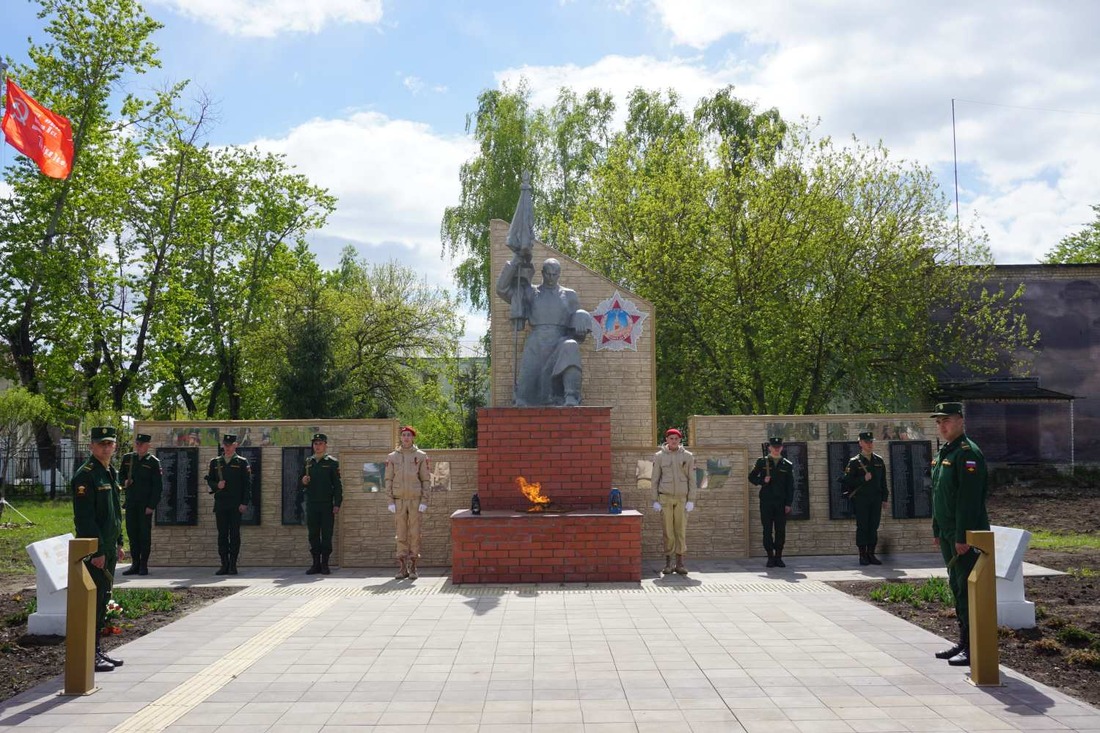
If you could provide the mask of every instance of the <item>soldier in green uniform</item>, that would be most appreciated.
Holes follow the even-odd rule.
[[[100,634],[106,626],[106,608],[111,596],[116,563],[124,557],[120,489],[116,471],[111,462],[116,446],[116,431],[114,427],[92,427],[91,432],[91,458],[81,465],[72,478],[70,487],[73,498],[75,533],[77,537],[99,539],[98,548],[85,562],[96,588],[96,638],[95,671],[106,672],[123,665],[123,660],[108,656],[100,647]]]
[[[240,535],[241,515],[249,508],[251,492],[251,468],[247,460],[236,453],[238,439],[236,434],[224,434],[223,439],[223,454],[211,460],[206,478],[210,491],[214,496],[214,512],[216,517],[219,555],[222,563],[215,575],[238,574],[237,563],[240,550]]]
[[[342,502],[342,485],[339,462],[327,452],[327,434],[315,433],[311,442],[313,453],[305,462],[305,471],[301,481],[306,500],[306,515],[312,564],[306,573],[330,575],[329,559],[332,552],[332,541],[335,517],[339,513]]]
[[[885,463],[881,456],[873,452],[874,438],[873,431],[859,432],[860,453],[849,460],[841,480],[843,492],[852,502],[856,520],[856,542],[859,549],[859,562],[861,566],[882,564],[875,554],[882,512],[887,508],[888,494]]]
[[[765,567],[787,567],[782,557],[785,540],[785,527],[787,515],[791,512],[794,495],[794,475],[792,462],[782,456],[783,444],[782,437],[775,436],[769,438],[769,455],[758,459],[748,477],[751,483],[760,487],[759,494],[760,516],[763,528],[763,543],[768,559]]]
[[[125,514],[126,532],[130,541],[131,566],[122,575],[148,575],[148,562],[151,550],[152,521],[155,510],[161,496],[163,474],[159,459],[149,452],[151,435],[138,433],[135,437],[135,450],[122,456],[120,476],[125,494]]]
[[[990,530],[986,504],[988,488],[986,462],[978,446],[966,436],[962,405],[958,401],[936,404],[934,414],[939,435],[944,442],[932,462],[933,506],[932,530],[948,570],[950,586],[955,599],[955,607],[959,628],[958,644],[934,654],[937,658],[946,659],[951,666],[969,666],[969,632],[968,577],[977,560],[977,552],[966,543],[966,531],[971,530]]]

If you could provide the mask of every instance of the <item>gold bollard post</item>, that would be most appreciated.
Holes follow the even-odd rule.
[[[1000,686],[996,588],[995,539],[994,532],[968,530],[966,534],[967,543],[980,551],[980,555],[968,579],[970,652],[971,670],[969,681],[976,686]]]
[[[94,681],[94,672],[96,600],[96,587],[83,561],[85,557],[95,552],[98,546],[98,538],[70,539],[68,560],[69,566],[67,594],[66,625],[66,652],[63,696],[87,695],[95,692]]]

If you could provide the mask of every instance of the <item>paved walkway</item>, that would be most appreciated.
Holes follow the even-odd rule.
[[[766,571],[759,560],[700,563],[688,578],[655,579],[656,564],[643,583],[590,586],[452,586],[444,576],[430,573],[414,583],[394,581],[381,571],[339,571],[327,578],[302,575],[302,569],[250,569],[233,578],[214,578],[208,570],[154,568],[152,577],[124,579],[127,586],[244,585],[244,590],[116,650],[126,666],[97,677],[99,692],[84,698],[59,698],[60,679],[0,704],[0,726],[32,731],[318,731],[549,732],[808,731],[907,731],[1100,730],[1100,711],[1003,668],[1001,688],[976,688],[966,682],[965,672],[932,658],[944,641],[886,612],[828,587],[822,580],[941,575],[935,554],[891,557],[891,565],[865,572],[849,558],[792,557],[786,570]],[[1027,565],[1028,574],[1050,573]]]

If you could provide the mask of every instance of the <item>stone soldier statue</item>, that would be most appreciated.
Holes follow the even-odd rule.
[[[517,254],[503,269],[496,283],[496,293],[512,305],[513,319],[519,331],[529,322],[531,328],[526,338],[520,362],[514,398],[516,406],[560,405],[573,406],[581,403],[582,369],[579,346],[593,326],[589,313],[580,308],[576,292],[558,284],[562,267],[556,259],[547,259],[542,266],[542,284],[536,288],[529,282],[533,268]]]
[[[662,574],[677,573],[683,575],[689,574],[683,563],[683,556],[686,552],[686,514],[694,509],[694,501],[696,490],[696,478],[693,454],[681,446],[682,432],[675,428],[669,428],[666,432],[666,442],[656,454],[653,461],[652,483],[655,493],[654,510],[662,513],[666,558]],[[676,565],[672,564],[672,555],[676,556]]]
[[[342,503],[342,483],[339,462],[327,452],[327,434],[315,433],[311,442],[313,453],[305,462],[304,474],[301,480],[306,500],[306,515],[312,564],[306,574],[320,573],[330,575],[329,559],[333,549],[332,542],[335,520]]]
[[[965,433],[962,404],[957,402],[938,403],[931,417],[935,418],[939,435],[944,442],[932,462],[933,506],[933,535],[947,566],[959,629],[959,643],[934,655],[938,658],[947,660],[951,666],[966,666],[970,664],[969,651],[968,578],[977,561],[977,552],[966,543],[966,531],[971,530],[990,530],[986,504],[988,481],[986,462],[980,449]]]
[[[222,564],[215,575],[238,574],[237,563],[240,550],[240,535],[241,515],[247,510],[251,500],[251,467],[247,460],[236,452],[238,439],[236,434],[224,434],[223,439],[223,454],[211,460],[206,478],[210,491],[214,496],[214,512],[216,517],[219,555]]]
[[[785,527],[787,516],[791,511],[794,495],[794,484],[793,463],[782,456],[783,440],[780,436],[769,437],[769,455],[758,459],[748,478],[751,483],[760,487],[759,494],[760,516],[763,528],[763,544],[768,557],[766,567],[787,567],[782,557],[785,540]]]
[[[882,512],[887,508],[888,494],[885,463],[881,456],[873,452],[874,436],[872,431],[859,432],[860,453],[849,460],[841,480],[842,491],[852,502],[856,520],[856,542],[859,549],[859,562],[861,566],[882,564],[875,554]]]
[[[124,488],[126,533],[130,541],[131,566],[122,575],[148,575],[148,562],[151,550],[152,520],[163,490],[163,474],[159,459],[150,452],[151,435],[138,433],[135,437],[135,450],[124,455],[121,460],[120,479]]]
[[[414,580],[418,578],[417,566],[420,547],[420,514],[426,512],[430,482],[430,468],[428,456],[414,444],[416,430],[410,426],[403,426],[399,430],[400,446],[387,456],[385,471],[385,485],[390,498],[388,510],[396,516],[396,547],[398,566],[396,579],[410,578]]]
[[[106,607],[111,597],[116,563],[124,558],[122,515],[118,477],[111,460],[116,448],[116,429],[109,427],[92,427],[90,436],[92,457],[79,467],[70,483],[73,502],[75,533],[77,537],[98,539],[97,551],[84,560],[96,588],[96,633],[95,672],[107,672],[125,664],[122,660],[109,656],[101,650],[100,635],[106,624]]]

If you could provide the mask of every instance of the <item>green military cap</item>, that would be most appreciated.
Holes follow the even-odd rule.
[[[323,433],[315,433],[312,438],[312,442],[327,442],[327,435]]]
[[[783,438],[779,436],[773,436],[768,438],[768,443],[773,446],[779,446],[783,445]]]
[[[140,433],[135,435],[135,443],[146,443],[151,442],[152,438],[149,434]]]
[[[954,415],[963,416],[963,405],[959,402],[946,402],[936,404],[933,414],[930,416],[933,418]]]
[[[107,442],[105,441],[117,442],[116,432],[116,428],[112,426],[97,426],[91,428],[90,435],[91,442]]]
[[[230,434],[228,433],[223,435],[223,439],[222,440],[223,444],[233,444],[238,442],[238,436],[235,434]]]
[[[874,442],[874,436],[873,432],[869,431],[863,431],[858,433],[859,440]]]

